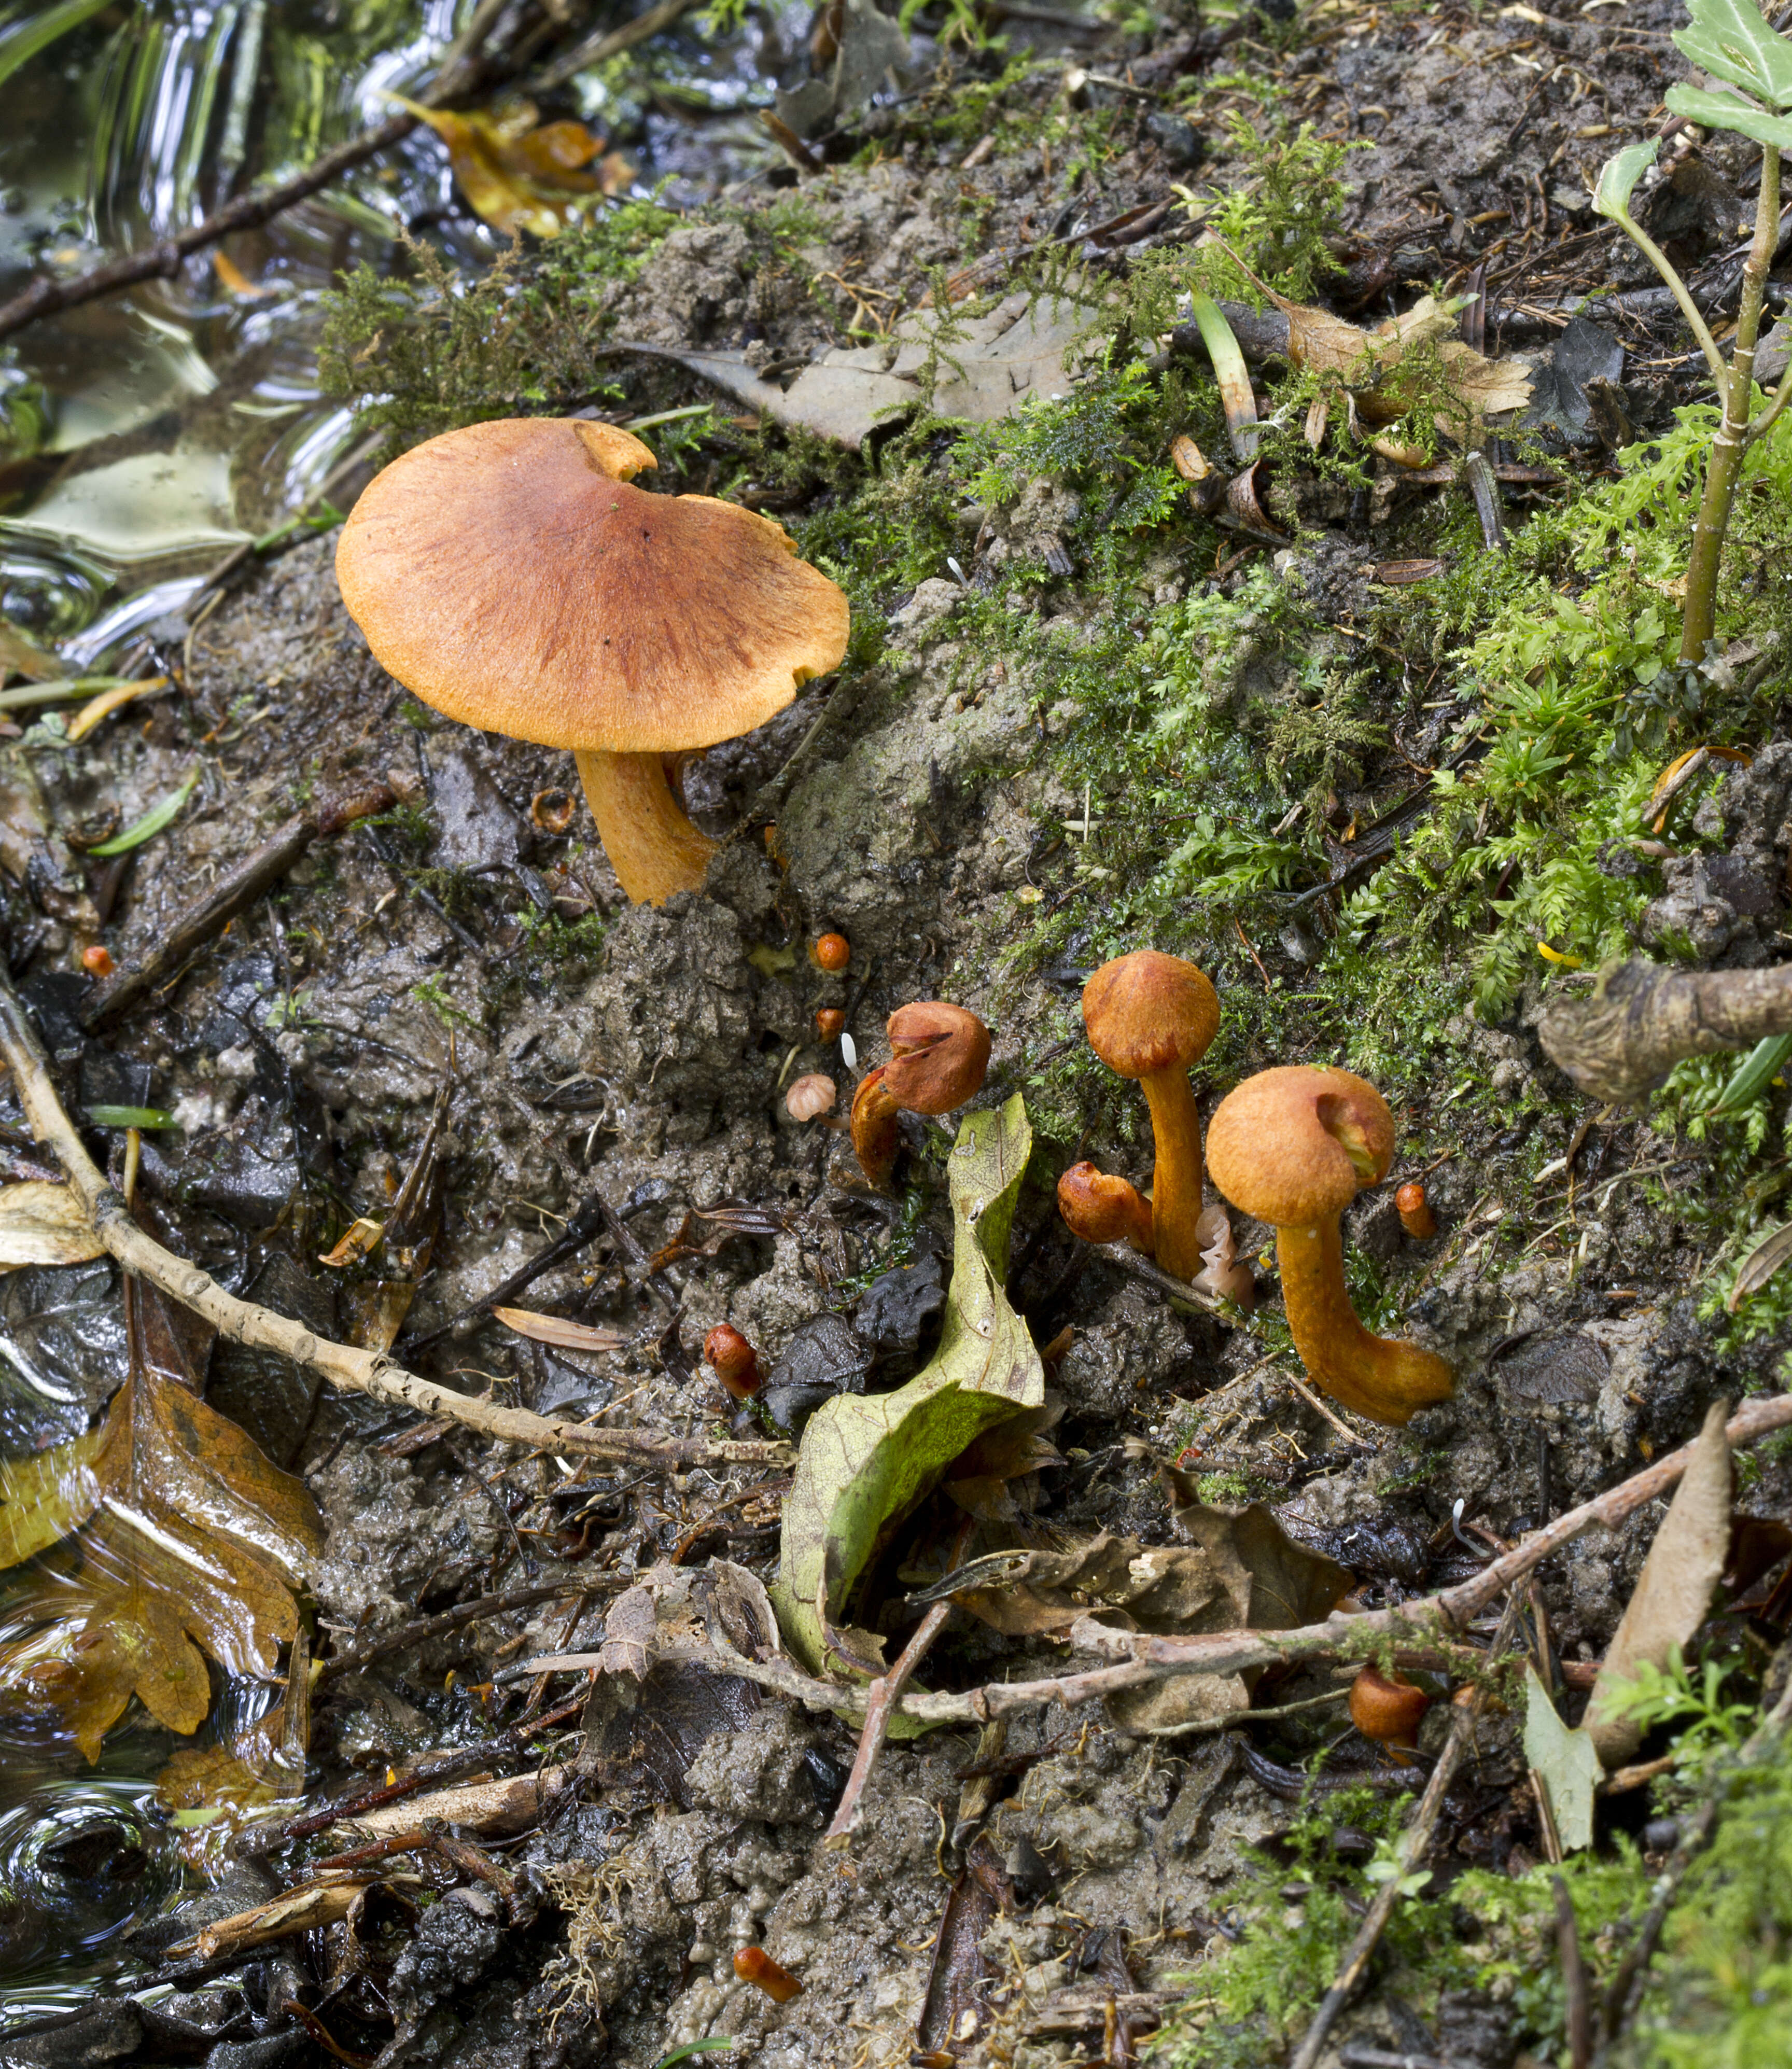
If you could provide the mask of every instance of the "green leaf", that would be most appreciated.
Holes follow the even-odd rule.
[[[1770,1085],[1792,1055],[1792,1034],[1766,1037],[1756,1045],[1726,1083],[1716,1102],[1707,1112],[1707,1119],[1749,1104]]]
[[[1792,107],[1792,42],[1776,33],[1752,0],[1689,0],[1689,26],[1673,34],[1672,39],[1684,55],[1705,71],[1782,109]]]
[[[1630,199],[1643,173],[1654,163],[1659,146],[1658,139],[1628,147],[1606,161],[1601,170],[1592,204],[1595,211],[1623,226],[1630,222]]]
[[[93,1105],[86,1109],[88,1120],[96,1127],[145,1130],[170,1129],[178,1125],[174,1115],[163,1109],[109,1105]]]
[[[968,1115],[949,1161],[949,1185],[956,1227],[953,1274],[941,1343],[930,1363],[908,1384],[886,1396],[839,1396],[822,1406],[806,1427],[784,1516],[779,1572],[771,1594],[786,1642],[812,1671],[821,1671],[827,1650],[822,1614],[835,1626],[847,1613],[851,1592],[884,1540],[939,1482],[949,1464],[984,1430],[1010,1414],[1043,1405],[1043,1369],[1025,1324],[1010,1307],[1003,1292],[1010,1224],[1032,1143],[1023,1102],[1018,1093],[1001,1111]],[[871,1657],[877,1641],[860,1637],[853,1649]]]
[[[1527,1706],[1524,1744],[1527,1761],[1544,1781],[1564,1852],[1581,1851],[1591,1844],[1594,1834],[1594,1789],[1604,1771],[1590,1734],[1584,1728],[1571,1729],[1564,1725],[1533,1666],[1526,1665]]]
[[[1792,116],[1774,114],[1725,96],[1676,84],[1669,90],[1664,99],[1670,111],[1709,129],[1729,130],[1764,144],[1792,150]]]
[[[1202,290],[1194,289],[1190,295],[1191,313],[1208,351],[1220,391],[1231,440],[1240,464],[1247,466],[1255,459],[1259,437],[1254,392],[1246,361],[1233,331],[1217,303]]]
[[[713,2035],[691,2042],[675,2049],[661,2058],[655,2069],[671,2069],[671,2066],[699,2055],[724,2050],[732,2050],[735,2043],[734,2036]]]
[[[199,771],[196,766],[181,786],[133,825],[87,852],[99,857],[109,857],[125,853],[141,845],[170,824],[186,805],[198,781]]]

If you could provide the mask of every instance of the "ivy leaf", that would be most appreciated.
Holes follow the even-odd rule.
[[[0,1649],[0,1712],[59,1717],[90,1761],[133,1695],[168,1729],[191,1735],[206,1719],[211,1698],[205,1653],[233,1675],[271,1675],[299,1627],[294,1591],[322,1549],[320,1518],[304,1483],[272,1466],[245,1431],[201,1401],[190,1361],[157,1294],[127,1279],[125,1291],[129,1376],[95,1429],[28,1460],[0,1465],[0,1567],[47,1553],[38,1579],[12,1606],[13,1638]]]
[[[1773,113],[1728,96],[1700,90],[1682,84],[1671,88],[1664,99],[1669,110],[1709,129],[1732,131],[1763,144],[1792,150],[1792,115]]]
[[[1606,161],[1601,169],[1592,202],[1594,211],[1624,226],[1631,223],[1630,201],[1639,181],[1656,159],[1659,140],[1651,140],[1628,147]]]
[[[1547,1690],[1532,1665],[1526,1664],[1527,1705],[1524,1737],[1525,1756],[1532,1769],[1542,1778],[1564,1852],[1574,1852],[1591,1845],[1594,1834],[1594,1790],[1604,1772],[1590,1733],[1584,1728],[1570,1729],[1561,1722]]]
[[[890,1534],[940,1481],[949,1467],[982,1431],[1002,1418],[1043,1405],[1043,1369],[1025,1324],[1008,1304],[1004,1291],[1009,1233],[1032,1141],[1023,1100],[1018,1093],[1001,1111],[968,1115],[949,1161],[949,1183],[955,1226],[954,1268],[940,1345],[927,1367],[902,1387],[884,1396],[838,1396],[818,1410],[805,1430],[793,1487],[785,1504],[779,1572],[772,1594],[782,1630],[794,1653],[817,1672],[831,1650],[869,1672],[877,1668],[880,1639],[837,1627],[848,1612],[852,1589]]]
[[[1776,33],[1752,0],[1689,0],[1689,26],[1672,34],[1672,40],[1688,59],[1711,75],[1737,87],[1781,109],[1792,108],[1792,42]],[[1676,112],[1691,112],[1676,107],[1671,95],[1667,104]]]

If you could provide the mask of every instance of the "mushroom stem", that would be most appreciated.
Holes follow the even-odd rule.
[[[717,844],[695,827],[672,794],[660,753],[579,749],[574,759],[604,848],[624,892],[632,902],[661,906],[676,891],[701,889]]]
[[[1142,1075],[1140,1082],[1146,1096],[1153,1129],[1155,1157],[1152,1202],[1153,1245],[1156,1260],[1168,1273],[1191,1281],[1202,1267],[1200,1223],[1203,1173],[1202,1140],[1198,1110],[1186,1070],[1179,1066]]]
[[[1345,1279],[1339,1218],[1334,1213],[1307,1226],[1284,1226],[1277,1230],[1277,1254],[1287,1318],[1297,1350],[1312,1380],[1345,1407],[1384,1424],[1404,1425],[1418,1410],[1449,1398],[1454,1385],[1450,1369],[1441,1359],[1412,1344],[1379,1339],[1363,1327],[1353,1310]]]

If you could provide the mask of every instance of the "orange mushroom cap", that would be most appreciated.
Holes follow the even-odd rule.
[[[1149,1257],[1153,1250],[1151,1206],[1129,1181],[1101,1172],[1093,1162],[1085,1160],[1070,1165],[1059,1179],[1056,1194],[1060,1216],[1073,1234],[1084,1241],[1100,1245],[1124,1239]]]
[[[985,1023],[969,1010],[944,1002],[925,1001],[905,1005],[890,1015],[885,1025],[893,1055],[882,1076],[884,1089],[900,1109],[933,1116],[948,1113],[974,1096],[986,1078],[992,1041]]]
[[[385,468],[368,487],[343,528],[335,565],[344,600],[383,667],[416,695],[454,720],[549,746],[623,753],[667,752],[707,746],[750,731],[789,705],[799,684],[837,667],[845,654],[850,616],[843,593],[796,555],[794,542],[775,521],[715,498],[649,495],[629,478],[657,463],[645,444],[618,427],[578,420],[512,418],[476,424],[429,439]]]
[[[1272,1069],[1247,1080],[1223,1100],[1208,1124],[1206,1161],[1216,1187],[1243,1213],[1280,1228],[1300,1225],[1341,1212],[1363,1185],[1379,1181],[1392,1161],[1394,1124],[1385,1100],[1367,1081],[1341,1070],[1290,1065]]]
[[[1432,1700],[1426,1691],[1398,1676],[1387,1676],[1371,1664],[1363,1667],[1351,1687],[1348,1706],[1353,1723],[1364,1736],[1390,1747],[1416,1746],[1419,1727]]]
[[[1218,1029],[1219,1010],[1215,990],[1206,974],[1191,962],[1156,951],[1141,949],[1103,965],[1087,981],[1082,998],[1088,1039],[1104,1063],[1121,1076],[1137,1079],[1177,1067],[1186,1070],[1206,1052]]]

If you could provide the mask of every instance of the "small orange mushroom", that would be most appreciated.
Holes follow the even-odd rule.
[[[647,446],[619,427],[582,420],[537,418],[486,421],[425,440],[385,468],[365,490],[342,530],[335,564],[343,599],[382,667],[422,700],[463,723],[572,751],[606,851],[630,900],[662,905],[676,891],[701,888],[715,843],[693,826],[669,786],[667,759],[747,733],[789,705],[800,685],[840,664],[850,629],[847,600],[835,583],[796,556],[794,542],[776,522],[714,497],[647,494],[631,478],[657,463]]]
[[[1140,1081],[1150,1110],[1157,1157],[1151,1195],[1154,1255],[1165,1270],[1186,1281],[1202,1267],[1197,1225],[1202,1211],[1202,1160],[1199,1118],[1186,1071],[1210,1045],[1218,1025],[1218,1004],[1212,983],[1198,967],[1181,959],[1146,949],[1112,961],[1096,970],[1084,986],[1082,1006],[1088,1039],[1098,1057],[1118,1075]]]
[[[845,1013],[839,1008],[819,1008],[814,1014],[814,1024],[818,1039],[825,1042],[837,1039],[845,1028]]]
[[[1365,1666],[1352,1684],[1348,1704],[1352,1722],[1364,1736],[1393,1749],[1410,1749],[1417,1746],[1418,1728],[1432,1700],[1425,1690],[1398,1676],[1387,1676],[1373,1666]]]
[[[1149,1204],[1128,1181],[1102,1173],[1092,1162],[1085,1160],[1069,1166],[1058,1181],[1057,1198],[1060,1215],[1074,1235],[1088,1243],[1104,1243],[1125,1240],[1147,1257],[1153,1254],[1152,1209]]]
[[[892,1048],[892,1061],[868,1072],[855,1092],[851,1111],[851,1137],[863,1172],[875,1186],[887,1182],[898,1144],[896,1116],[904,1110],[937,1116],[951,1112],[975,1095],[986,1075],[992,1043],[985,1023],[967,1010],[944,1002],[928,1001],[904,1006],[889,1016],[885,1029]]]
[[[1386,1103],[1368,1082],[1341,1070],[1296,1066],[1269,1070],[1247,1080],[1222,1101],[1208,1128],[1207,1151],[1214,1184],[1241,1212],[1275,1226],[1287,1320],[1297,1349],[1314,1383],[1346,1407],[1384,1423],[1405,1424],[1418,1409],[1449,1398],[1454,1379],[1444,1361],[1414,1345],[1382,1340],[1365,1329],[1353,1309],[1344,1276],[1339,1216],[1361,1185],[1381,1181],[1392,1158],[1393,1123]]]
[[[749,1400],[758,1393],[763,1382],[753,1346],[741,1332],[725,1322],[713,1328],[705,1338],[703,1354],[728,1392],[737,1399]]]
[[[787,2002],[802,1992],[802,1983],[756,1945],[740,1949],[734,1958],[734,1972],[739,1979],[758,1989],[779,2005]]]
[[[810,951],[811,959],[818,968],[830,973],[839,973],[847,967],[851,957],[850,944],[843,935],[833,931],[819,936]]]
[[[84,967],[94,977],[102,979],[108,977],[113,973],[115,967],[114,961],[107,948],[101,943],[93,943],[83,950],[81,958]]]
[[[1438,1226],[1423,1185],[1415,1181],[1401,1185],[1394,1194],[1394,1203],[1405,1234],[1415,1240],[1427,1241],[1436,1236]]]

